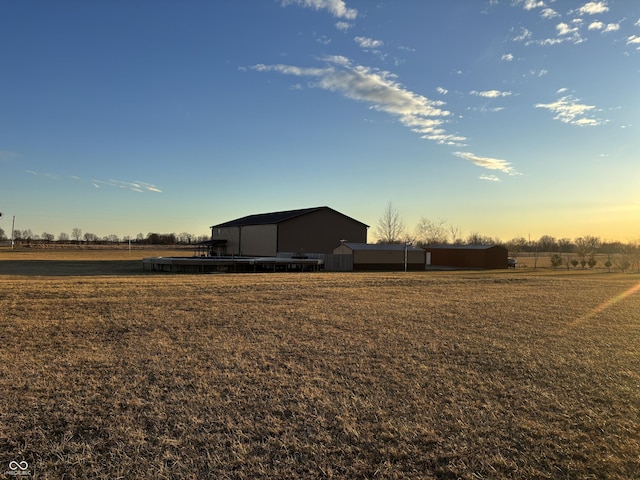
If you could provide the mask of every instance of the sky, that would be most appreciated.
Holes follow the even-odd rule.
[[[0,228],[9,233],[13,215],[16,229],[56,235],[76,228],[99,236],[165,233],[208,235],[210,226],[247,215],[325,205],[371,226],[368,240],[390,201],[411,233],[422,217],[457,227],[463,237],[475,233],[500,239],[597,236],[605,240],[640,240],[640,3],[635,0],[580,1],[564,0],[126,0],[0,1]]]

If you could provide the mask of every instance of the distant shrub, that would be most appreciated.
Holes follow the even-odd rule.
[[[631,267],[631,263],[628,258],[627,258],[623,256],[616,261],[616,267],[622,272],[624,272]]]
[[[553,254],[555,255],[552,255],[550,260],[552,268],[556,268],[562,265],[563,264],[563,260],[561,256],[557,254]]]

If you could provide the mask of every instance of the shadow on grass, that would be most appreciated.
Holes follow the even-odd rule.
[[[77,260],[5,260],[0,262],[0,276],[74,276],[135,275],[144,274],[141,260],[109,260],[105,261]]]

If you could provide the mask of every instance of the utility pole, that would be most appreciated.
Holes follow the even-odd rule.
[[[15,220],[15,216],[14,214],[12,220],[11,239],[11,248],[13,251],[14,247],[14,234]]]
[[[407,272],[408,268],[408,247],[411,246],[412,246],[413,242],[407,241],[405,241],[404,250],[404,271]]]

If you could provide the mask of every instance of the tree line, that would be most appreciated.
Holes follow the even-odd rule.
[[[419,246],[444,244],[471,245],[500,245],[507,248],[510,256],[516,257],[523,252],[534,258],[534,267],[541,253],[551,254],[551,267],[594,268],[597,264],[596,255],[609,255],[603,265],[609,269],[613,267],[623,271],[630,269],[640,270],[640,239],[626,243],[618,241],[603,241],[597,236],[585,236],[574,238],[557,238],[550,235],[545,235],[533,240],[522,237],[516,237],[507,241],[473,232],[464,237],[459,227],[449,224],[443,219],[429,219],[422,216],[414,230],[410,231],[406,226],[399,212],[390,201],[376,223],[373,232],[379,243],[409,243]]]
[[[0,227],[0,241],[6,241],[11,239],[16,243],[21,245],[38,244],[49,244],[53,243],[66,244],[78,244],[82,243],[89,244],[109,244],[130,243],[154,245],[188,245],[210,240],[209,235],[196,235],[186,232],[178,234],[172,233],[155,233],[151,232],[146,234],[139,233],[135,236],[120,236],[113,234],[101,237],[91,232],[83,232],[81,228],[76,227],[72,229],[71,233],[62,232],[57,235],[47,232],[40,234],[34,234],[31,229],[20,230],[14,228],[12,237],[8,238],[4,230]]]

